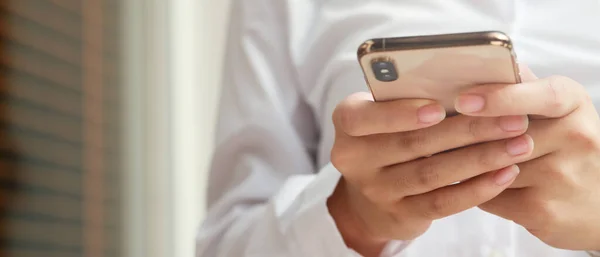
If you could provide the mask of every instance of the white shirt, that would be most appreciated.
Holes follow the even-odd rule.
[[[353,92],[367,90],[356,56],[357,46],[368,38],[494,30],[503,31],[512,37],[520,62],[528,64],[539,77],[557,74],[571,77],[586,86],[598,105],[600,101],[600,0],[435,0],[234,0],[226,61],[224,83],[216,141],[217,146],[210,177],[208,193],[209,214],[199,232],[197,256],[215,257],[236,256],[309,256],[314,257],[359,256],[346,247],[326,207],[326,201],[341,176],[329,162],[329,153],[333,143],[332,111],[338,102]],[[399,242],[391,242],[381,256],[491,256],[566,257],[588,256],[585,252],[560,250],[548,246],[514,223],[474,208],[462,213],[436,221],[426,233],[407,246]]]

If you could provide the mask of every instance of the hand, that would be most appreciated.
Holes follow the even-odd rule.
[[[575,250],[600,250],[600,124],[598,115],[590,99],[581,85],[570,79],[563,77],[552,77],[538,80],[529,70],[524,68],[524,83],[515,85],[491,85],[478,87],[468,90],[457,99],[456,106],[459,111],[466,115],[481,117],[492,117],[508,115],[533,115],[527,132],[535,143],[533,154],[527,157],[526,162],[518,164],[521,172],[517,179],[508,189],[492,200],[480,205],[481,209],[518,223],[544,242],[554,247]]]
[[[392,239],[401,240],[413,239],[426,231],[433,220],[445,217],[479,205],[493,198],[507,188],[517,175],[518,169],[513,164],[527,159],[531,153],[533,145],[530,136],[522,136],[529,125],[525,115],[496,118],[486,118],[459,116],[444,119],[444,110],[440,105],[428,100],[401,100],[385,102],[374,102],[368,93],[359,93],[349,97],[339,104],[332,117],[337,132],[331,155],[332,164],[344,175],[329,200],[328,207],[347,245],[365,256],[378,256],[386,242]],[[477,146],[461,147],[481,143]]]

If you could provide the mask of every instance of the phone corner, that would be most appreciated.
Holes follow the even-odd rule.
[[[359,60],[366,55],[370,53],[374,50],[373,47],[376,43],[376,39],[369,39],[360,44],[357,50],[357,57]]]

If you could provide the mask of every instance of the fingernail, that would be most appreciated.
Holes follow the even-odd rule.
[[[507,117],[503,117],[499,118],[499,124],[501,128],[505,131],[510,132],[521,131],[526,129],[528,125],[528,120],[526,116],[505,116]]]
[[[485,102],[484,98],[480,96],[476,95],[462,95],[457,98],[455,103],[455,107],[459,112],[464,113],[471,113],[480,111],[483,109]]]
[[[517,156],[525,153],[529,151],[530,149],[529,141],[526,137],[522,136],[520,136],[520,137],[509,140],[506,145],[507,151],[508,153],[513,156]]]
[[[509,167],[507,167],[496,172],[494,176],[494,180],[497,185],[502,186],[508,183],[513,180],[519,174],[520,170],[518,166],[517,165],[513,165]]]
[[[445,112],[442,106],[441,106],[437,104],[431,104],[422,107],[418,109],[417,113],[420,124],[421,123],[427,124],[442,121],[445,117]]]

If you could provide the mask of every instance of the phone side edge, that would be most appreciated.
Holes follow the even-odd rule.
[[[384,39],[369,39],[362,43],[359,47],[357,51],[357,58],[360,66],[363,73],[364,80],[374,100],[374,101],[378,101],[376,96],[366,74],[368,71],[367,67],[364,67],[362,59],[367,55],[376,51],[380,49],[376,46],[376,45]]]

